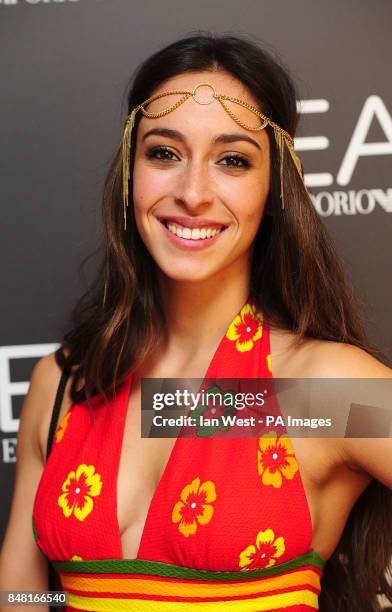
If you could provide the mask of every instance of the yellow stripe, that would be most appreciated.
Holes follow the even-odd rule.
[[[85,611],[104,612],[199,612],[216,612],[217,606],[224,607],[225,612],[259,612],[267,610],[276,610],[283,609],[287,606],[300,605],[306,605],[312,609],[318,610],[318,596],[312,592],[305,590],[244,600],[213,602],[192,602],[156,601],[137,599],[126,600],[113,598],[87,598],[71,594],[69,596],[68,605]]]
[[[240,582],[223,584],[219,583],[195,583],[184,581],[173,582],[165,580],[153,580],[133,578],[118,578],[114,579],[78,577],[68,576],[62,573],[61,578],[62,585],[65,590],[72,590],[96,592],[148,594],[165,596],[210,597],[252,594],[277,589],[281,589],[293,586],[300,586],[308,583],[320,590],[320,577],[318,573],[311,570],[300,570],[280,576],[273,577],[268,579],[264,578],[252,581],[246,580]]]

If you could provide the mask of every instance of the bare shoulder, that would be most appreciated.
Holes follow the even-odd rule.
[[[41,358],[35,365],[31,376],[29,390],[24,403],[22,414],[21,425],[26,423],[32,426],[30,430],[36,432],[36,442],[43,460],[44,461],[46,450],[47,437],[54,403],[62,372],[56,361],[54,353]],[[71,404],[71,399],[69,394],[70,380],[69,380],[66,387],[59,417],[59,421]]]
[[[61,375],[61,370],[56,361],[54,352],[49,354],[39,359],[35,365],[32,372],[30,386],[30,391],[32,388],[45,396],[50,395],[57,386]]]
[[[320,378],[362,378],[392,378],[392,370],[364,350],[351,344],[310,338],[306,338],[299,342],[297,335],[290,331],[273,328],[270,335],[272,368],[275,377]]]
[[[364,350],[356,346],[347,343],[318,340],[309,343],[307,359],[307,369],[309,377],[354,378],[387,378],[392,377],[392,369],[388,367]]]

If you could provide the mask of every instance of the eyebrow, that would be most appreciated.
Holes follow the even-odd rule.
[[[250,137],[246,135],[239,133],[234,133],[230,134],[222,134],[213,139],[213,144],[223,143],[246,142],[250,143],[258,149],[261,150],[261,147],[257,141]],[[145,133],[142,138],[142,143],[148,137],[154,135],[167,137],[185,143],[186,139],[182,133],[176,130],[165,128],[153,128]]]

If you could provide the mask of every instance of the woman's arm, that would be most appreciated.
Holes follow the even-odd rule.
[[[4,540],[0,554],[0,591],[25,591],[29,590],[40,591],[48,591],[48,570],[47,561],[34,540],[32,528],[32,513],[35,494],[45,463],[39,440],[41,431],[48,432],[53,404],[61,373],[52,354],[39,360],[33,370],[29,388],[23,404],[17,441],[16,458],[16,476],[11,509]],[[34,606],[35,612],[47,612],[48,606]],[[31,610],[31,606],[15,607],[6,610]]]

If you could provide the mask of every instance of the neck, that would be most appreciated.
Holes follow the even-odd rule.
[[[223,273],[201,282],[185,282],[173,281],[166,277],[161,279],[161,289],[167,324],[167,347],[176,347],[183,355],[188,352],[197,353],[218,342],[225,332],[233,318],[247,300],[249,293],[249,271],[239,270],[234,274],[231,267],[230,272]]]

